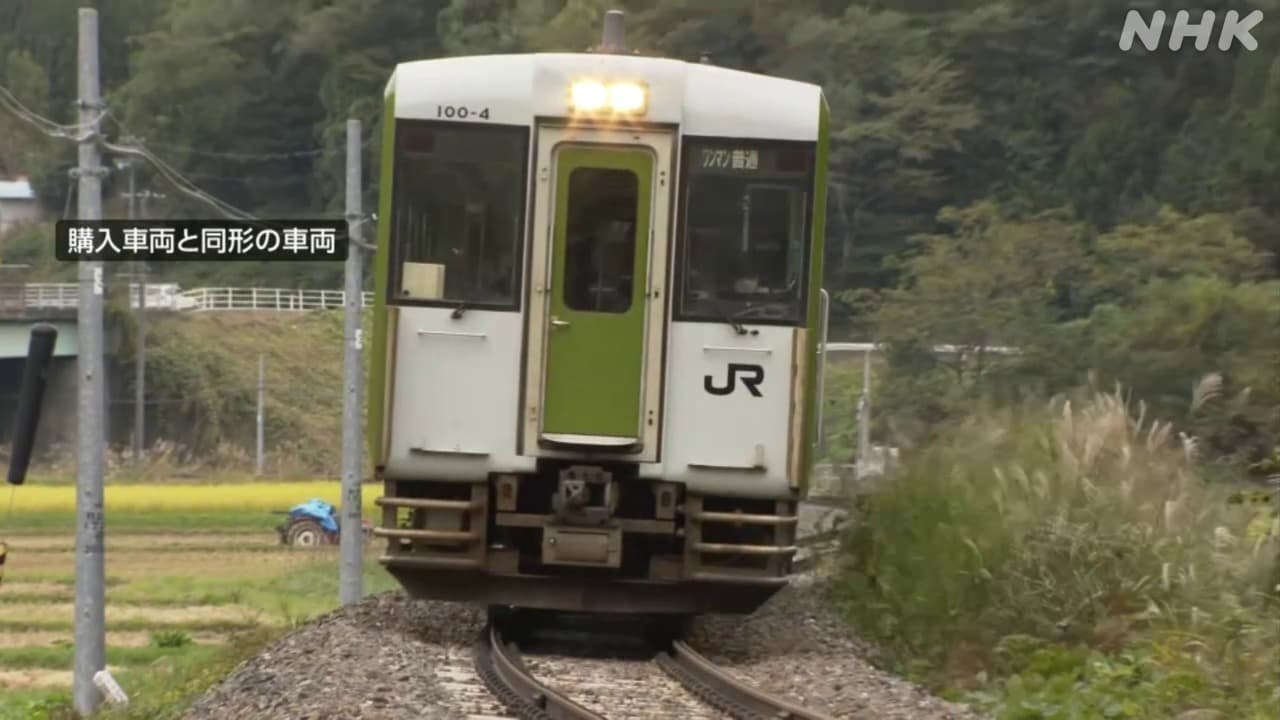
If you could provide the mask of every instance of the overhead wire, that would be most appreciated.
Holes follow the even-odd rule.
[[[315,157],[345,154],[345,146],[341,148],[319,148],[266,152],[243,152],[213,151],[187,145],[161,142],[147,142],[151,147],[203,157],[244,161],[269,161],[308,157]],[[127,126],[109,109],[106,113],[106,118],[116,125],[125,136],[137,137],[137,133]],[[363,139],[361,145],[362,149],[368,149],[372,143],[372,135],[368,138]]]
[[[154,168],[180,192],[209,204],[226,216],[236,220],[255,221],[260,220],[256,216],[207,193],[185,178],[182,174],[142,145],[127,146],[103,140],[101,142],[104,147],[118,153],[142,157],[152,164]]]
[[[260,221],[258,217],[203,190],[170,164],[159,157],[143,143],[127,145],[105,140],[98,131],[102,119],[109,119],[125,133],[132,135],[129,130],[110,110],[104,107],[92,121],[71,125],[61,124],[40,115],[19,101],[8,88],[0,85],[0,105],[47,136],[81,142],[97,137],[103,147],[117,153],[144,158],[163,177],[181,193],[211,206],[230,219],[249,221]],[[150,143],[157,146],[164,146],[191,154],[240,160],[262,160],[320,156],[338,153],[335,149],[315,149],[267,153],[242,153],[209,151],[187,146],[158,143]],[[371,142],[367,139],[361,143],[366,149]],[[360,246],[369,247],[366,243],[357,242]],[[70,194],[68,194],[68,210],[63,213],[69,212]],[[366,220],[362,219],[356,223],[361,224]]]
[[[0,86],[0,103],[16,115],[51,136],[82,141],[89,135],[72,135],[72,131],[81,131],[95,127],[107,114],[106,110],[100,110],[98,116],[89,122],[68,125],[58,123],[42,116],[29,108],[24,104],[7,88]]]
[[[244,160],[248,161],[259,160],[265,161],[320,156],[328,154],[334,154],[336,150],[324,149],[254,153],[243,153],[202,150],[194,147],[164,143],[149,143],[155,147],[198,156],[223,159]]]
[[[118,152],[138,154],[142,156],[160,169],[163,175],[181,191],[214,206],[230,218],[256,222],[259,218],[221,200],[200,189],[176,170],[150,152],[142,143],[132,147],[120,146],[104,141],[103,145]],[[336,153],[336,150],[320,149],[274,153],[220,153],[212,151],[206,151],[186,146],[168,145],[195,154],[236,159],[280,159],[288,157],[315,156]],[[136,137],[114,113],[107,112],[108,118],[130,137]],[[374,245],[357,240],[353,237],[350,242],[367,249],[375,249]],[[365,217],[355,221],[354,226],[363,225],[369,218]],[[360,146],[367,149],[371,143],[371,139],[365,139]],[[179,183],[185,183],[185,188]]]
[[[177,188],[180,192],[209,204],[230,218],[251,221],[258,219],[251,214],[213,196],[203,191],[188,180],[178,171],[144,147],[129,147],[106,141],[97,131],[100,121],[109,114],[105,109],[92,122],[73,126],[62,125],[42,116],[26,107],[6,88],[0,85],[0,104],[23,120],[48,136],[82,142],[98,137],[102,146],[119,153],[143,157],[155,167],[161,175]],[[90,126],[82,135],[69,135],[69,130],[81,129]]]

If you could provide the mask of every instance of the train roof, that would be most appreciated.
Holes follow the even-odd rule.
[[[450,57],[397,64],[385,92],[394,94],[394,113],[397,118],[438,119],[440,106],[464,107],[473,118],[487,109],[486,123],[528,126],[538,117],[566,117],[566,102],[571,83],[584,79],[642,82],[649,86],[649,105],[644,121],[679,125],[684,135],[811,141],[818,140],[820,113],[826,103],[819,85],[674,59],[603,53],[541,53]]]

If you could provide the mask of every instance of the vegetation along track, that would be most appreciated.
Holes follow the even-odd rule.
[[[531,658],[528,664],[516,645],[505,640],[498,629],[491,625],[475,651],[476,670],[488,689],[522,720],[615,720],[626,717],[699,719],[732,718],[739,720],[829,720],[825,716],[754,689],[714,665],[680,641],[674,641],[671,651],[644,662],[571,658],[563,656]],[[554,676],[555,687],[549,686],[534,676]]]

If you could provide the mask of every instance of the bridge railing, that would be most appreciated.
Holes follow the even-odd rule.
[[[266,288],[222,287],[218,288],[199,288],[182,292],[176,299],[177,309],[196,311],[240,310],[245,311],[297,311],[339,309],[345,305],[346,295],[343,290],[321,290]],[[373,292],[364,292],[361,305],[368,307],[373,303]]]
[[[64,308],[77,308],[79,298],[79,287],[77,283],[25,283],[22,293],[25,306],[29,308],[59,309]]]

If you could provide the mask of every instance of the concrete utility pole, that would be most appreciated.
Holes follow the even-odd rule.
[[[255,476],[261,476],[264,471],[264,433],[265,405],[265,357],[261,352],[259,356],[258,373],[256,429],[257,433],[256,443]]]
[[[102,698],[92,678],[105,668],[105,652],[103,472],[104,450],[103,265],[99,260],[79,263],[78,352],[79,369],[76,572],[74,635],[73,707],[82,716],[95,712]],[[98,14],[95,9],[80,8],[78,19],[78,61],[79,121],[86,138],[79,145],[78,192],[78,220],[97,221],[102,219],[101,194],[102,173],[97,136],[101,106],[99,82]]]
[[[135,314],[135,323],[137,328],[135,374],[135,425],[133,451],[134,462],[140,464],[142,451],[147,447],[145,436],[145,380],[146,358],[146,300],[148,267],[145,261],[136,262],[135,280],[138,284],[139,301]],[[165,199],[166,195],[154,193],[150,189],[135,193],[134,170],[136,159],[130,164],[129,220],[136,219],[135,208],[137,199],[141,199],[142,219],[150,219],[146,201],[152,198]]]
[[[871,353],[868,351],[863,353],[864,359],[864,372],[863,385],[858,404],[858,441],[857,460],[855,464],[855,474],[857,479],[861,480],[866,476],[870,450],[869,433],[871,417],[870,399],[871,393],[870,357]]]
[[[133,281],[138,285],[138,306],[134,313],[136,330],[135,375],[135,396],[134,427],[132,453],[134,464],[140,466],[142,461],[142,451],[145,446],[144,430],[145,416],[145,313],[146,291],[145,281],[146,265],[144,261],[134,263]],[[136,176],[137,158],[132,156],[119,161],[123,166],[127,167],[129,173],[127,198],[128,202],[128,219],[132,221],[138,218],[136,213],[138,194],[136,190]],[[139,145],[139,138],[129,136],[122,139],[127,145]]]
[[[356,118],[347,121],[346,181],[346,214],[350,239],[345,271],[345,343],[342,466],[342,500],[340,534],[340,602],[345,605],[358,602],[362,596],[363,529],[362,503],[361,412],[363,282],[361,249],[356,242],[362,222],[362,192],[361,123]]]

